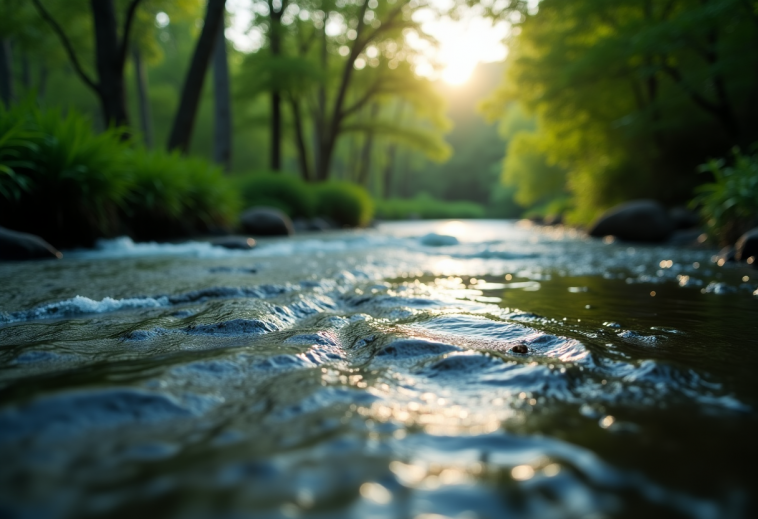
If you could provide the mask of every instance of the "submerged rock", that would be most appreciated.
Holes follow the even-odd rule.
[[[13,231],[0,226],[0,261],[5,260],[22,260],[52,258],[60,259],[63,254],[40,237],[30,234]]]
[[[246,210],[240,217],[240,226],[244,232],[259,236],[284,236],[294,234],[294,228],[291,219],[284,213],[278,209],[267,207],[256,207]]]
[[[525,354],[529,351],[527,346],[522,344],[518,344],[514,346],[513,346],[510,351],[514,353]]]
[[[248,250],[252,249],[256,246],[256,242],[253,238],[244,236],[232,235],[234,236],[226,236],[214,239],[210,242],[212,245],[222,247],[227,249]]]
[[[659,203],[653,200],[637,200],[622,204],[612,208],[599,217],[591,227],[589,232],[590,236],[598,237],[613,236],[622,240],[648,242],[659,242],[668,239],[674,231],[675,225],[665,208]]]
[[[735,246],[735,259],[738,261],[747,261],[751,257],[758,256],[758,228],[754,228],[742,235],[736,243]]]
[[[451,246],[459,244],[459,240],[453,236],[434,233],[430,233],[420,238],[421,244],[428,246]]]

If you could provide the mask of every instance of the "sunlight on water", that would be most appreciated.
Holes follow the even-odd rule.
[[[747,457],[756,437],[755,338],[755,276],[742,266],[715,267],[711,251],[605,243],[557,229],[542,230],[513,222],[444,221],[388,224],[375,231],[328,233],[317,239],[262,240],[254,251],[227,251],[204,244],[145,245],[116,240],[56,263],[0,264],[6,288],[0,295],[0,515],[42,517],[117,516],[148,505],[166,517],[581,517],[596,516],[747,517],[754,508],[752,465],[733,462]],[[443,246],[424,244],[427,233],[455,236],[461,243]]]

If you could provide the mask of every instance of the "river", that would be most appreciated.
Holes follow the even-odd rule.
[[[95,250],[67,252],[61,261],[0,264],[0,517],[37,518],[125,517],[483,519],[488,518],[645,517],[740,518],[758,514],[755,490],[758,387],[758,272],[747,267],[713,264],[714,251],[593,240],[563,228],[540,228],[513,221],[432,221],[383,224],[376,229],[263,240],[253,251],[232,251],[197,242],[182,244],[135,244],[125,238],[103,242]],[[436,246],[430,232],[458,237],[459,244]]]

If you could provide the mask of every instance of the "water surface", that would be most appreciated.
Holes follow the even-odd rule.
[[[98,250],[69,252],[63,261],[0,264],[0,517],[131,517],[148,514],[166,517],[452,518],[551,517],[751,517],[757,513],[755,491],[758,386],[755,382],[758,273],[740,266],[715,267],[711,250],[607,243],[560,229],[540,229],[511,221],[390,223],[376,230],[312,235],[288,240],[264,240],[254,252],[229,251],[202,243],[175,245],[134,244],[125,239],[103,243]],[[459,245],[431,247],[421,238],[431,231],[458,236]]]

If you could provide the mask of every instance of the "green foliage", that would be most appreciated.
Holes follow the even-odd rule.
[[[316,211],[317,215],[327,217],[344,226],[355,227],[366,226],[371,220],[374,213],[374,202],[365,188],[349,182],[335,181],[330,181],[315,185],[315,190],[317,202]]]
[[[138,148],[126,153],[124,158],[127,168],[132,173],[130,194],[126,197],[125,220],[131,234],[138,240],[156,240],[185,235],[215,227],[227,227],[231,225],[240,205],[238,192],[229,180],[225,178],[221,169],[201,159],[183,157],[177,153],[169,153]]]
[[[314,191],[298,177],[282,174],[261,172],[236,176],[234,180],[235,184],[243,199],[245,207],[260,206],[268,206],[278,208],[293,218],[306,218],[314,216],[317,202]]]
[[[732,152],[732,158],[729,165],[725,159],[712,160],[701,166],[700,171],[712,174],[715,181],[704,184],[697,189],[697,194],[692,204],[699,209],[701,214],[708,225],[710,233],[725,245],[734,243],[742,233],[758,224],[758,152],[748,155],[735,148]]]
[[[0,111],[0,225],[41,236],[57,247],[88,246],[97,238],[129,232],[137,239],[166,238],[230,224],[239,205],[236,192],[219,169],[200,159],[187,159],[177,155],[131,148],[131,144],[122,140],[120,129],[110,129],[99,134],[94,133],[88,119],[74,111],[64,114],[55,109],[43,111],[26,102],[10,111]]]
[[[546,155],[542,148],[542,135],[520,131],[509,142],[508,149],[504,163],[502,180],[505,185],[517,188],[513,199],[522,206],[529,207],[565,196],[566,173],[564,169],[548,163]]]
[[[318,184],[308,184],[298,177],[283,174],[260,172],[237,176],[234,182],[244,201],[245,207],[266,206],[278,208],[293,218],[307,218],[315,216],[328,217],[342,226],[355,227],[368,225],[373,216],[373,201],[367,191],[362,187],[349,182],[330,181]]]
[[[534,14],[526,15],[511,43],[504,84],[482,108],[491,119],[503,118],[503,132],[513,136],[520,123],[512,110],[513,102],[537,122],[532,153],[524,147],[521,159],[512,158],[513,171],[507,164],[505,177],[519,186],[519,200],[540,204],[541,191],[557,190],[559,174],[546,176],[546,164],[565,170],[564,187],[573,199],[570,221],[587,224],[598,212],[621,201],[641,197],[655,198],[670,205],[686,202],[699,180],[694,171],[708,156],[719,156],[736,143],[754,141],[758,135],[754,122],[758,112],[753,100],[758,83],[758,54],[743,52],[758,42],[758,25],[750,3],[739,0],[674,0],[665,3],[630,0],[543,0]],[[538,163],[526,164],[528,155]],[[519,159],[525,163],[517,174]],[[528,169],[539,172],[530,178]]]
[[[0,209],[0,222],[15,229],[40,235],[59,246],[87,244],[99,236],[112,234],[118,230],[117,212],[129,188],[129,175],[117,158],[123,153],[124,146],[120,141],[120,132],[114,128],[95,136],[88,120],[74,111],[64,115],[58,110],[42,111],[26,104],[10,112],[2,113],[0,127],[13,128],[17,138],[4,141],[0,154],[3,170],[13,170],[15,182],[24,186],[23,190],[12,190],[3,194],[7,200]]]
[[[394,198],[377,202],[377,215],[380,219],[397,220],[417,218],[426,219],[445,219],[456,218],[460,219],[485,217],[485,210],[483,206],[474,202],[460,201],[455,202],[438,200],[425,193],[422,193],[411,199]]]

